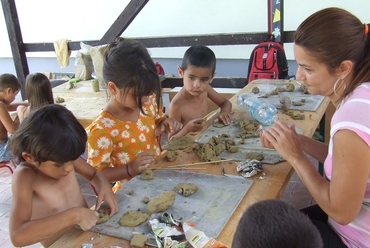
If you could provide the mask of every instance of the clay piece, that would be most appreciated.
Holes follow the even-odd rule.
[[[70,90],[75,87],[73,82],[68,82],[65,87],[66,90]]]
[[[99,224],[107,222],[110,218],[109,214],[105,213],[99,213],[99,218],[96,224]]]
[[[262,161],[264,158],[263,154],[255,152],[250,152],[246,154],[246,158],[251,160],[255,160]]]
[[[143,248],[148,239],[148,237],[144,235],[140,234],[134,234],[130,242],[131,247],[136,248]]]
[[[142,172],[144,173],[142,173],[140,178],[143,180],[152,180],[154,177],[154,171],[150,169],[147,169]]]
[[[229,152],[233,153],[237,153],[239,150],[240,149],[236,146],[232,146],[231,148],[230,146]]]
[[[308,90],[307,89],[306,85],[302,84],[300,86],[300,91],[301,91],[305,94],[309,94]]]
[[[176,197],[176,193],[173,191],[164,191],[164,192],[154,198],[148,203],[147,207],[149,212],[154,213],[160,212],[164,211],[173,205],[175,201]]]
[[[252,88],[252,93],[257,94],[260,92],[259,88],[255,86],[255,87]]]
[[[275,89],[279,92],[284,92],[287,90],[283,87],[279,86]]]
[[[179,183],[174,187],[175,191],[184,196],[187,197],[191,195],[196,192],[197,192],[198,188],[195,184],[189,183]]]
[[[278,95],[279,94],[279,90],[277,88],[275,89],[268,94],[272,95]]]
[[[150,202],[150,198],[146,196],[141,200],[146,204]]]
[[[257,137],[256,131],[260,125],[258,121],[254,120],[242,120],[244,121],[239,121],[238,123],[241,129],[241,133],[240,134],[236,134],[236,137],[244,139],[248,138]]]
[[[55,103],[61,103],[65,102],[65,99],[61,97],[56,97],[55,99]]]
[[[171,140],[165,143],[162,147],[165,150],[179,150],[184,149],[190,146],[194,143],[194,141],[191,137],[187,136],[183,136],[183,137],[172,138]]]
[[[282,104],[281,109],[285,112],[289,111],[291,106],[291,101],[290,97],[286,96],[284,96],[280,98],[280,103]]]
[[[172,161],[176,160],[179,155],[177,151],[173,151],[169,150],[168,152],[167,150],[167,154],[166,156],[168,161],[172,162]]]
[[[293,106],[303,106],[305,103],[301,101],[294,101],[292,102]]]
[[[292,118],[292,119],[297,120],[303,120],[305,119],[305,115],[304,114],[294,113],[294,111],[288,111],[286,114]]]
[[[145,222],[150,216],[150,215],[151,214],[140,211],[131,210],[127,211],[119,221],[119,222],[121,226],[125,226],[134,227],[139,225]]]
[[[295,89],[295,85],[292,83],[287,83],[285,88],[287,92],[293,92]]]
[[[225,150],[229,150],[231,146],[235,146],[236,145],[235,141],[231,138],[230,138],[228,134],[222,134],[218,136],[213,136],[210,138],[208,143],[200,143],[196,144],[193,148],[193,150],[199,157],[201,161],[213,161],[217,162],[221,159],[217,156],[219,155]]]
[[[226,126],[223,122],[215,122],[214,121],[213,126],[218,128],[222,128]]]

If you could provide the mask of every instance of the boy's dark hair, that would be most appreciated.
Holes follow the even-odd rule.
[[[205,46],[196,44],[198,45],[194,45],[187,49],[184,55],[181,67],[184,72],[189,66],[192,66],[206,68],[211,68],[213,74],[215,73],[216,63],[216,58],[214,52],[209,48]]]
[[[60,105],[54,104],[50,104],[33,111],[24,119],[19,128],[11,137],[11,144],[13,155],[21,161],[25,161],[22,155],[22,152],[30,153],[36,161],[41,162],[48,161],[48,160],[59,163],[63,163],[77,159],[80,155],[84,153],[86,145],[87,137],[86,131],[71,112],[66,108]]]
[[[141,98],[155,93],[158,107],[160,106],[161,91],[161,87],[154,63],[147,50],[142,44],[137,41],[118,37],[115,41],[109,43],[105,52],[103,71],[103,75],[106,85],[110,81],[116,84],[116,86],[127,94],[128,90],[133,89],[133,94],[136,96],[137,104],[143,114],[147,114],[143,111]]]
[[[25,89],[27,98],[30,105],[31,110],[33,110],[47,104],[53,104],[54,102],[52,90],[50,81],[44,74],[40,73],[35,73],[33,74],[29,74],[26,78],[26,82]]]
[[[324,246],[319,232],[307,216],[281,200],[265,200],[256,203],[249,207],[240,220],[233,239],[232,248],[264,248],[268,247],[281,248],[319,248]]]
[[[8,88],[11,88],[13,92],[14,92],[21,89],[21,85],[19,81],[13,74],[6,73],[0,75],[0,91],[2,91]]]

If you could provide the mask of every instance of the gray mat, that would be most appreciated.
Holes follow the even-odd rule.
[[[282,92],[278,95],[272,95],[267,98],[258,98],[262,101],[272,104],[279,109],[281,108],[280,97],[285,95],[289,97],[291,101],[298,102],[302,99],[306,100],[304,106],[291,106],[290,108],[291,110],[312,111],[316,111],[325,97],[324,96],[316,95],[305,94],[299,90],[300,86],[296,85],[294,92]],[[279,86],[284,87],[286,86],[287,80],[283,81],[279,81],[273,80],[274,81],[266,80],[261,80],[261,82],[254,84],[259,88],[260,92],[258,94],[250,93],[246,94],[252,97],[259,97],[263,96],[267,93],[269,93],[274,90]],[[295,80],[292,80],[292,84],[296,82]]]
[[[147,206],[141,200],[146,196],[151,199],[166,190],[172,190],[174,186],[181,182],[193,183],[197,185],[199,190],[188,198],[177,194],[175,204],[165,211],[173,214],[175,219],[180,219],[195,222],[198,229],[203,231],[210,237],[218,237],[224,226],[252,184],[253,180],[234,178],[173,170],[159,170],[155,172],[155,178],[152,180],[141,180],[138,176],[133,178],[116,193],[120,211],[107,222],[97,225],[90,230],[92,231],[129,240],[131,239],[134,233],[150,233],[151,229],[147,222],[133,228],[120,226],[119,219],[129,210],[135,210],[140,209],[147,212]],[[162,213],[151,214],[150,219],[160,216]],[[131,190],[135,190],[133,195],[128,194]]]
[[[219,156],[222,159],[229,159],[242,161],[246,160],[246,154],[249,153],[253,152],[260,153],[264,156],[264,159],[260,162],[270,164],[275,164],[286,160],[280,156],[276,150],[273,150],[251,149],[240,147],[237,153],[232,153],[226,150],[222,152]]]

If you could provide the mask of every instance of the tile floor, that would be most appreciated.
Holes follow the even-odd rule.
[[[0,247],[5,248],[13,247],[9,237],[8,224],[9,226],[9,214],[11,203],[12,196],[11,187],[11,174],[9,170],[5,168],[0,168]],[[294,173],[283,194],[281,199],[287,202],[291,205],[298,209],[308,206],[314,203],[312,198],[308,191],[300,180],[296,173]],[[82,191],[85,196],[90,207],[95,203],[95,196],[88,182],[78,177]],[[39,248],[42,246],[38,243],[27,247],[28,248]]]

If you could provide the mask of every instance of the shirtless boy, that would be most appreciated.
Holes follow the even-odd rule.
[[[21,105],[26,105],[27,107],[28,103],[20,103],[16,104],[12,103],[15,99],[16,96],[19,92],[21,88],[21,85],[18,80],[14,75],[5,73],[0,75],[0,161],[8,161],[12,158],[9,143],[9,139],[8,135],[13,133],[17,128],[17,122],[13,121],[13,120],[9,114],[9,111],[16,111],[17,107]]]
[[[224,97],[213,89],[210,85],[215,75],[216,61],[216,57],[212,50],[205,46],[199,45],[192,46],[185,52],[181,67],[178,67],[178,71],[179,75],[183,80],[184,87],[177,93],[170,103],[169,108],[169,117],[174,119],[183,124],[183,128],[171,137],[180,137],[185,135],[190,132],[200,131],[206,121],[202,118],[209,113],[208,106],[208,99],[212,100],[217,105],[220,107],[220,112],[217,118],[226,125],[231,124],[232,120],[231,112],[232,104]]]
[[[30,113],[28,117],[24,119],[19,128],[12,136],[11,145],[14,156],[18,158],[20,162],[12,177],[12,188],[13,196],[10,214],[9,232],[13,245],[17,247],[24,246],[40,242],[44,247],[48,247],[70,229],[78,224],[85,231],[95,225],[98,219],[97,212],[88,208],[76,178],[76,172],[92,183],[98,190],[99,194],[96,205],[98,210],[103,200],[107,202],[111,209],[111,216],[118,211],[117,201],[111,189],[110,184],[103,174],[99,172],[79,158],[85,149],[87,138],[85,130],[69,110],[62,106],[51,104],[40,108]]]

